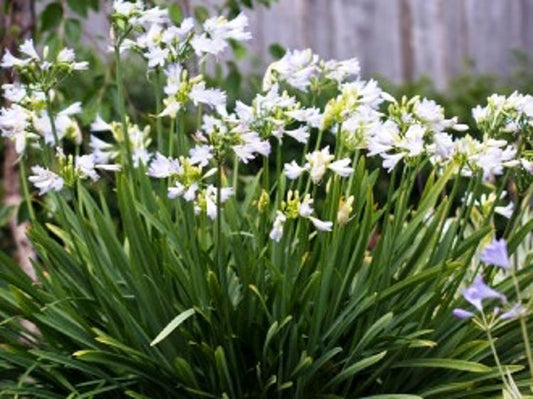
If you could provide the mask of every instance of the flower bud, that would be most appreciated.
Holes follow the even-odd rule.
[[[350,217],[350,215],[353,209],[352,207],[354,200],[354,196],[350,196],[345,201],[344,197],[341,197],[339,204],[337,219],[338,225],[342,226],[346,225],[349,221]]]
[[[267,191],[263,189],[258,200],[257,205],[259,212],[263,213],[268,206],[269,204],[269,196]]]

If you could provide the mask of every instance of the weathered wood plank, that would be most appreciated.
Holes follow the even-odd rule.
[[[503,74],[511,73],[514,62],[512,50],[519,49],[533,54],[533,0],[279,0],[269,9],[260,6],[251,11],[247,10],[254,39],[247,44],[251,54],[262,60],[263,69],[271,60],[268,50],[271,43],[279,43],[288,48],[312,48],[324,58],[359,57],[364,75],[379,74],[395,81],[429,75],[439,87],[445,87],[449,79],[463,70],[466,60],[471,60],[476,71]],[[108,26],[103,12],[97,15],[91,14],[84,28],[85,40],[93,43],[98,42],[95,35],[107,35]],[[191,9],[198,4],[214,9],[222,0],[178,0],[187,2]],[[244,61],[243,67],[250,71],[253,63]],[[38,2],[40,10],[46,5],[47,1]],[[105,49],[105,43],[99,47]]]

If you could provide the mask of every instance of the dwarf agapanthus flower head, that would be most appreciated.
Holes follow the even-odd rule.
[[[252,38],[251,33],[247,30],[248,26],[248,18],[242,13],[235,18],[230,20],[222,16],[212,17],[206,20],[203,25],[203,33],[194,36],[191,40],[191,44],[197,55],[201,57],[207,55],[218,55],[229,47],[228,40],[246,41]]]
[[[109,123],[105,122],[98,114],[90,127],[92,132],[111,132],[115,142],[111,143],[103,140],[98,137],[91,135],[89,146],[92,150],[92,154],[96,157],[96,161],[104,163],[110,160],[116,161],[121,156],[123,147],[122,145],[125,141],[122,123],[113,122]],[[138,168],[141,164],[147,165],[151,155],[148,150],[151,143],[151,129],[148,124],[142,129],[136,124],[131,124],[127,118],[128,132],[130,140],[130,146],[132,153],[133,167]]]
[[[208,217],[212,220],[214,220],[218,217],[217,212],[217,195],[217,188],[213,185],[208,185],[205,189],[199,192],[195,204],[194,208],[196,213],[205,212]],[[233,195],[233,191],[231,187],[223,187],[219,190],[221,190],[220,201],[222,205],[225,202]]]
[[[65,183],[64,179],[62,177],[46,168],[39,166],[33,166],[31,169],[33,173],[28,179],[32,184],[39,189],[39,195],[42,195],[50,191],[60,191],[63,187]]]
[[[328,169],[332,171],[336,174],[342,177],[347,177],[353,172],[353,168],[351,166],[351,161],[349,158],[345,158],[334,161],[335,156],[329,152],[329,146],[325,146],[322,150],[318,150],[305,155],[307,162],[302,168],[294,161],[284,164],[284,172],[287,177],[292,180],[296,179],[305,172],[309,172],[313,183],[317,184],[321,182],[325,174]]]
[[[277,210],[276,217],[274,221],[272,229],[270,233],[270,238],[278,243],[282,239],[285,222],[289,219],[294,219],[301,218],[308,219],[314,226],[317,230],[327,232],[331,231],[333,226],[333,222],[321,220],[314,216],[315,211],[313,207],[314,200],[308,193],[302,198],[299,192],[290,190],[287,194],[286,200],[282,201],[281,205],[281,209]]]
[[[283,82],[302,91],[307,91],[311,84],[311,80],[318,77],[320,72],[318,55],[314,54],[310,48],[305,50],[288,50],[282,58],[269,66],[263,80],[263,91],[269,91],[275,84]]]
[[[491,264],[506,269],[510,268],[510,261],[507,250],[507,241],[503,238],[499,240],[494,240],[485,246],[480,256],[481,261],[486,264]]]

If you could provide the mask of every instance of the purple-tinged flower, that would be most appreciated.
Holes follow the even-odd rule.
[[[499,292],[494,290],[485,284],[481,276],[475,277],[474,284],[462,290],[462,294],[465,299],[480,311],[483,311],[482,304],[483,299],[495,298],[499,298],[502,302],[506,302],[506,297]]]
[[[494,240],[485,247],[481,253],[481,261],[486,264],[490,264],[498,266],[507,269],[510,267],[510,260],[507,251],[507,244],[504,238],[499,240]]]
[[[465,320],[474,317],[474,313],[468,311],[464,309],[458,308],[457,308],[452,311],[452,312],[455,317]]]
[[[513,306],[513,307],[506,312],[502,313],[500,317],[505,320],[517,319],[518,318],[525,312],[525,308],[520,304],[518,303],[514,305]]]

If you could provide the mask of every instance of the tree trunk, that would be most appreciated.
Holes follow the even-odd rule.
[[[15,52],[18,41],[24,37],[30,37],[35,25],[34,1],[25,0],[11,0],[8,6],[8,11],[0,16],[2,27],[6,33],[2,41],[2,54],[4,49],[10,49],[10,51]],[[20,179],[19,166],[17,162],[18,157],[14,145],[10,139],[4,139],[3,166],[3,189],[4,195],[3,202],[4,206],[14,206],[18,208],[22,202],[22,198],[20,192]],[[17,218],[18,212],[14,212],[8,226],[15,248],[15,256],[20,265],[27,274],[34,280],[36,279],[35,272],[30,261],[35,258],[35,253],[27,237],[26,232],[29,226],[27,221],[19,224]],[[12,82],[15,78],[12,72],[4,71],[4,77],[3,81]]]

